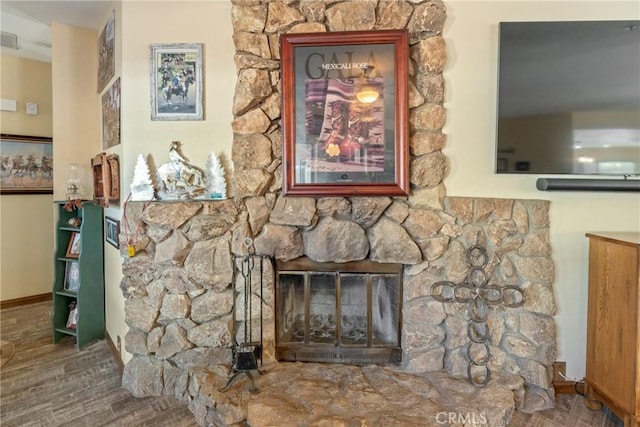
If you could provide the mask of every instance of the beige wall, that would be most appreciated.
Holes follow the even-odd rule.
[[[32,60],[2,54],[0,58],[0,72],[1,78],[0,97],[4,99],[12,99],[17,101],[17,112],[10,112],[4,111],[0,112],[0,121],[2,133],[19,134],[25,134],[35,136],[52,136],[52,98],[51,75],[51,63]],[[37,103],[38,107],[38,115],[27,115],[25,111],[27,102]]]
[[[457,196],[533,198],[550,200],[551,242],[556,270],[555,294],[558,307],[556,321],[558,326],[559,348],[558,360],[567,360],[567,372],[570,377],[583,378],[585,369],[588,245],[585,232],[597,230],[640,230],[640,195],[636,193],[623,194],[588,192],[538,192],[534,183],[539,175],[495,175],[493,162],[495,146],[498,22],[503,21],[640,19],[640,10],[637,1],[524,1],[520,0],[500,1],[454,1],[445,1],[448,12],[448,19],[444,34],[449,54],[448,64],[445,70],[447,122],[444,131],[448,136],[445,152],[451,164],[449,175],[445,180],[448,196]]]
[[[52,43],[53,47],[52,66],[53,92],[53,107],[54,163],[55,167],[54,182],[54,200],[64,200],[66,193],[66,182],[68,178],[68,163],[78,163],[81,190],[83,198],[92,198],[93,191],[90,159],[101,151],[100,106],[97,92],[97,32],[90,30],[61,24],[52,23]]]
[[[124,149],[124,182],[129,185],[138,153],[151,157],[156,166],[168,162],[168,152],[171,141],[177,140],[182,142],[183,153],[195,166],[204,167],[209,154],[213,151],[230,159],[233,134],[231,129],[233,97],[236,79],[233,57],[235,51],[232,39],[231,16],[231,1],[208,1],[150,2],[136,1],[123,3],[122,34],[124,40],[122,64],[122,113],[123,119],[122,126]],[[150,43],[203,43],[204,121],[150,121],[150,76],[149,47]],[[170,29],[165,25],[158,25],[158,22],[165,22],[168,16],[174,16],[179,7],[181,19],[172,19]]]
[[[0,300],[4,301],[52,292],[51,287],[53,273],[53,197],[49,195],[1,195],[0,203]],[[0,112],[0,132],[13,134],[37,136],[52,136],[52,109],[51,64],[4,55],[0,59],[0,97],[17,101],[18,112]],[[34,102],[38,104],[38,116],[27,115],[25,111],[25,102]]]

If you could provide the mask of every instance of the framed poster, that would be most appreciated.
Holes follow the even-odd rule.
[[[203,120],[202,97],[202,44],[151,44],[151,120]]]
[[[409,193],[407,138],[408,118],[407,113],[408,37],[406,29],[377,31],[288,34],[282,36],[281,43],[283,103],[284,170],[283,191],[285,195],[340,196],[403,196]]]
[[[112,13],[108,19],[106,24],[98,39],[98,85],[97,90],[99,94],[102,91],[111,78],[115,75],[115,11],[112,11]]]
[[[120,144],[120,125],[121,121],[120,106],[120,78],[118,78],[102,96],[102,113],[103,149],[107,149],[116,145]]]
[[[0,194],[53,194],[53,165],[52,138],[6,134],[0,134]]]

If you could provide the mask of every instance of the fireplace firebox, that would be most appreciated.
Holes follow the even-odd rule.
[[[357,364],[382,363],[401,363],[402,265],[377,263],[372,261],[357,261],[345,263],[317,263],[304,257],[287,262],[277,261],[276,266],[276,359],[287,361],[329,362]]]

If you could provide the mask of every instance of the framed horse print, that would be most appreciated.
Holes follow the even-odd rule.
[[[100,93],[115,74],[115,11],[112,11],[103,30],[100,35],[98,41],[98,93]]]
[[[151,64],[151,120],[203,120],[202,95],[202,44],[150,44]]]
[[[120,144],[121,106],[121,99],[120,78],[118,77],[110,87],[102,96],[102,119],[103,149],[107,149]]]
[[[7,134],[0,134],[0,194],[53,194],[53,169],[52,138]]]
[[[406,30],[378,30],[368,31],[284,34],[281,39],[282,84],[283,104],[282,121],[284,145],[283,150],[284,169],[283,194],[295,196],[407,196],[409,191],[408,147],[408,34]]]

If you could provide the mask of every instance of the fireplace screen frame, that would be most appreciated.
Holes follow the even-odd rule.
[[[276,333],[276,359],[282,361],[293,361],[343,363],[359,365],[370,364],[400,364],[402,360],[401,340],[402,336],[402,287],[403,268],[402,264],[381,263],[367,260],[342,263],[323,263],[315,262],[305,257],[289,261],[276,261],[275,311]],[[366,344],[354,345],[343,343],[340,334],[341,317],[337,311],[341,309],[341,277],[358,275],[364,278],[366,289],[366,309],[367,313]],[[312,342],[309,335],[310,321],[311,277],[318,274],[329,276],[333,275],[335,294],[336,325],[333,342],[329,343]],[[373,279],[380,276],[393,276],[396,284],[395,296],[397,307],[395,311],[397,326],[397,336],[392,344],[383,344],[375,343],[373,337],[372,319]],[[285,303],[282,296],[283,288],[281,277],[299,276],[303,277],[304,295],[304,339],[298,342],[292,341],[281,342],[281,312],[278,307]]]

